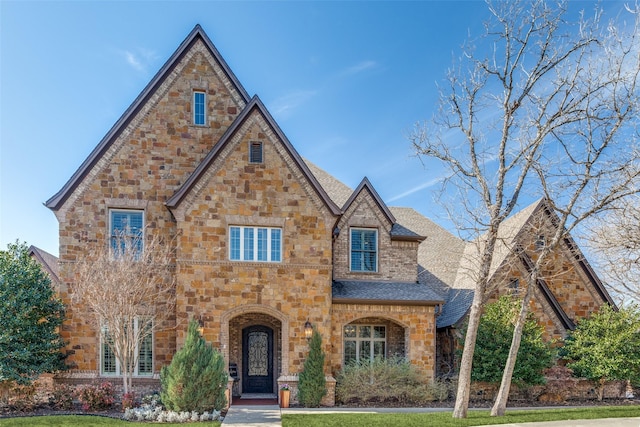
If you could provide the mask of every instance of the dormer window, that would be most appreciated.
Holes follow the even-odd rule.
[[[206,124],[206,92],[197,91],[193,93],[193,121],[194,125],[203,126]]]
[[[249,163],[263,163],[263,146],[262,142],[258,142],[252,141],[249,145]]]
[[[350,256],[351,266],[351,271],[356,272],[377,272],[377,229],[352,228],[350,233],[351,241],[351,252]]]

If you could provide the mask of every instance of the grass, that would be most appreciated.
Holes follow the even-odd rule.
[[[453,419],[450,412],[398,413],[357,413],[325,414],[321,413],[307,414],[286,414],[282,415],[283,427],[325,427],[330,426],[371,427],[395,425],[410,426],[432,426],[445,427],[476,426],[492,424],[500,424],[530,422],[606,418],[640,417],[640,406],[620,406],[616,407],[598,407],[571,409],[535,410],[524,411],[520,410],[508,411],[505,417],[491,417],[488,411],[470,411],[467,419]],[[8,418],[0,419],[0,427],[44,427],[77,426],[99,427],[106,426],[129,427],[149,425],[149,423],[139,423],[98,416],[69,415],[43,416]],[[220,422],[201,422],[203,423],[171,424],[159,424],[163,427],[168,426],[220,427]]]
[[[453,419],[451,412],[397,413],[385,413],[303,414],[283,414],[283,427],[325,427],[330,426],[372,427],[396,425],[409,426],[429,426],[448,427],[473,426],[529,422],[608,418],[640,417],[640,406],[623,406],[621,407],[601,407],[591,408],[515,411],[508,411],[504,417],[491,417],[488,411],[469,411],[468,419]]]
[[[131,422],[107,417],[84,415],[56,415],[52,416],[21,417],[0,419],[0,427],[60,427],[64,426],[101,427],[108,426],[125,427],[130,427],[156,425],[164,427],[171,426],[173,427],[178,426],[185,427],[189,426],[206,427],[219,427],[221,423],[216,421],[212,422],[186,423],[182,424],[176,423],[150,424],[151,423]]]

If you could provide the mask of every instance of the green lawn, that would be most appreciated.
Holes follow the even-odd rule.
[[[371,427],[396,425],[409,426],[436,426],[440,427],[457,426],[475,426],[491,424],[503,424],[519,422],[551,421],[564,420],[631,417],[640,417],[640,406],[623,406],[621,407],[607,407],[521,411],[515,410],[509,411],[505,417],[490,417],[489,411],[469,411],[469,418],[462,420],[454,420],[451,416],[451,412],[399,413],[350,413],[338,414],[334,413],[296,414],[283,414],[283,427],[324,427],[329,426]],[[20,427],[99,426],[113,426],[124,427],[157,425],[148,423],[138,423],[97,416],[41,416],[37,417],[24,417],[0,419],[0,427],[16,426]],[[177,426],[220,427],[220,422],[204,422],[195,424],[156,424],[162,426]]]
[[[181,424],[175,423],[162,423],[164,424],[131,422],[110,418],[97,416],[73,415],[62,415],[58,416],[49,416],[23,417],[0,419],[0,427],[53,427],[70,426],[95,427],[114,426],[118,427],[151,426],[173,426],[171,427],[179,426],[183,427],[193,425],[200,427],[219,427],[221,422],[200,422],[196,424],[190,423]]]
[[[564,420],[631,417],[640,417],[640,406],[626,406],[622,407],[609,407],[521,411],[508,411],[505,417],[491,417],[488,411],[469,411],[469,418],[461,420],[453,419],[450,412],[424,413],[389,413],[379,414],[367,413],[331,414],[283,414],[283,427],[316,427],[339,426],[362,427],[382,427],[398,425],[404,426],[436,426],[440,427],[457,426],[475,426],[493,424],[503,424],[519,422],[551,421]]]

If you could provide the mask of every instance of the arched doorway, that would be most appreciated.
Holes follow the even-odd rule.
[[[274,381],[273,350],[273,343],[274,333],[273,329],[267,326],[259,325],[255,325],[244,328],[242,331],[242,387],[243,393],[272,393]]]
[[[233,381],[232,395],[237,398],[245,394],[277,394],[277,378],[288,372],[289,354],[285,349],[289,348],[288,318],[278,311],[264,305],[245,305],[230,310],[224,313],[221,318],[221,343],[225,357],[235,373],[232,377]],[[253,375],[257,377],[263,377],[264,391],[249,391],[244,387],[248,386],[250,390],[262,387],[258,384],[258,378],[254,378],[247,384],[245,378],[252,374],[264,373],[264,369],[257,367],[249,368],[250,358],[257,363],[262,363],[265,350],[267,355],[266,368],[268,375]]]

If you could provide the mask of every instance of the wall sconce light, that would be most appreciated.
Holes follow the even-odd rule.
[[[204,332],[204,322],[203,317],[204,316],[200,315],[198,320],[198,324],[199,326],[198,330],[201,336]]]
[[[311,339],[311,338],[313,334],[313,327],[311,323],[307,320],[304,325],[304,333],[307,340]]]

